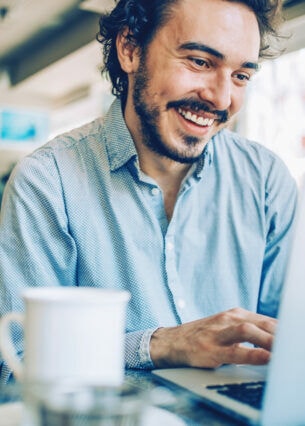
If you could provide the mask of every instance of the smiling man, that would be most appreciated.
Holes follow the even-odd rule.
[[[131,30],[126,29],[119,34],[117,41],[118,56],[121,68],[128,74],[128,92],[124,114],[127,126],[134,140],[142,170],[157,181],[165,194],[164,200],[168,219],[171,217],[181,183],[191,164],[199,160],[207,143],[241,107],[244,97],[247,83],[257,69],[260,46],[260,34],[258,22],[254,13],[244,4],[225,1],[186,1],[168,2],[166,10],[172,17],[157,31],[150,43],[141,50],[128,40]]]
[[[111,13],[101,18],[98,40],[103,44],[105,71],[109,73],[116,99],[105,117],[57,138],[39,149],[19,163],[12,174],[4,195],[0,226],[0,257],[1,313],[22,308],[20,293],[25,286],[87,286],[128,289],[132,296],[127,312],[126,329],[126,366],[140,368],[187,365],[202,367],[215,367],[225,363],[265,364],[269,360],[276,323],[276,317],[289,249],[296,194],[295,183],[282,161],[272,152],[225,129],[243,104],[247,85],[258,69],[259,60],[270,52],[267,44],[276,33],[274,25],[278,17],[279,1],[177,0],[120,0]],[[11,373],[2,362],[2,380],[7,380]],[[19,354],[23,352],[22,338],[17,336]]]

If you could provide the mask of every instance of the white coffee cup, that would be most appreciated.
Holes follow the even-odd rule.
[[[9,313],[2,317],[0,323],[0,349],[4,359],[12,370],[16,378],[24,382],[48,383],[65,380],[71,380],[86,384],[112,386],[120,385],[123,381],[124,375],[124,339],[126,308],[130,295],[128,291],[112,290],[99,288],[79,287],[42,287],[40,288],[29,288],[22,293],[25,304],[25,314],[14,312]],[[16,356],[9,325],[16,322],[22,324],[24,328],[25,352],[24,363]]]

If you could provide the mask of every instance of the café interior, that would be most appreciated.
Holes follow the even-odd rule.
[[[109,81],[101,75],[102,57],[101,47],[96,38],[100,13],[110,9],[115,5],[115,0],[0,0],[0,203],[5,185],[14,166],[20,159],[57,135],[70,130],[105,114],[114,98],[111,93]],[[299,185],[305,170],[305,0],[283,0],[285,22],[281,25],[286,49],[279,57],[262,62],[261,68],[248,87],[245,104],[232,125],[238,133],[265,146],[278,154],[287,165],[291,173]],[[205,412],[207,423],[190,423],[188,424],[233,425],[230,421],[219,421]],[[173,418],[167,417],[159,425],[180,425],[189,423],[172,422]],[[157,424],[160,420],[156,417],[151,419],[149,425]]]
[[[0,0],[0,160],[1,194],[8,175],[13,166],[20,158],[60,133],[81,125],[105,113],[113,99],[109,89],[109,82],[100,72],[102,58],[101,47],[95,40],[100,13],[111,8],[114,4],[114,0],[54,0],[50,2],[40,2],[40,0]],[[305,72],[305,2],[298,0],[283,0],[285,19],[283,28],[285,51],[279,58],[263,63],[260,71],[250,84],[245,105],[234,124],[235,128],[240,134],[263,144],[280,155],[287,164],[295,178],[299,180],[305,169]]]

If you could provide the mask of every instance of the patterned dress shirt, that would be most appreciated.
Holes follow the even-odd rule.
[[[120,101],[115,99],[105,119],[100,119],[56,138],[20,161],[14,170],[4,192],[0,223],[0,316],[9,311],[23,311],[22,290],[29,286],[83,286],[128,289],[132,296],[128,306],[126,320],[126,352],[125,359],[127,368],[153,368],[148,346],[152,332],[162,326],[172,326],[204,317],[238,306],[275,317],[289,251],[290,237],[296,197],[296,185],[283,162],[272,152],[227,130],[223,130],[213,137],[207,145],[200,160],[194,164],[182,183],[170,223],[165,214],[162,190],[155,181],[141,171],[135,146],[123,118]],[[23,344],[21,332],[15,329],[14,338],[18,353],[22,356]],[[0,360],[1,380],[8,381],[10,373],[5,363]]]

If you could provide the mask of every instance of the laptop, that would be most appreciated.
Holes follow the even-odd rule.
[[[186,389],[191,392],[193,397],[222,412],[234,417],[245,424],[256,425],[298,426],[305,425],[305,178],[303,178],[299,194],[299,200],[294,232],[294,237],[279,313],[279,321],[276,333],[271,360],[268,366],[226,365],[216,369],[182,368],[161,369],[153,370],[154,376],[163,382]]]

